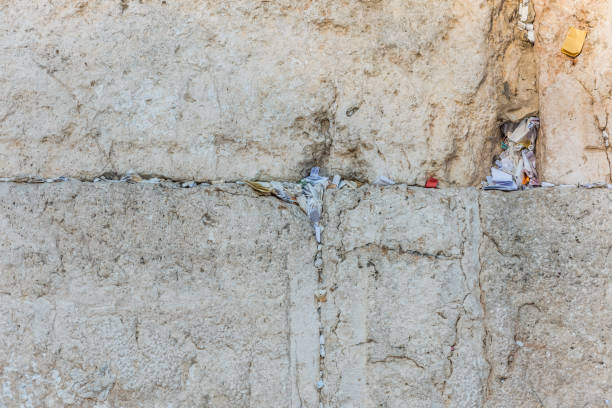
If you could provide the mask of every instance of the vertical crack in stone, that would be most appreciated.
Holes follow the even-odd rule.
[[[607,182],[612,183],[612,163],[609,154],[609,147],[610,149],[609,142],[609,138],[605,137],[603,132],[602,131],[602,135],[603,143],[604,147],[609,170],[608,178]],[[605,128],[604,131],[605,133]]]
[[[484,385],[483,396],[483,405],[485,404],[489,397],[493,372],[493,366],[489,356],[489,348],[488,344],[490,336],[487,318],[486,293],[482,288],[482,246],[484,239],[483,231],[482,231],[484,223],[482,217],[482,207],[481,203],[482,193],[477,194],[477,207],[479,223],[479,230],[477,235],[479,240],[477,244],[478,252],[478,277],[477,281],[479,294],[479,299],[482,311],[482,317],[484,333],[484,336],[482,340],[482,349],[484,358],[488,366],[488,374],[486,382]]]
[[[325,379],[324,373],[325,369],[325,364],[324,341],[320,341],[324,338],[324,330],[322,320],[322,314],[321,310],[322,304],[325,297],[324,295],[319,296],[325,290],[323,286],[323,268],[322,249],[322,245],[318,243],[316,253],[314,257],[314,266],[317,273],[318,291],[316,295],[316,301],[319,336],[319,356],[318,360],[319,364],[318,371],[319,369],[319,378],[317,383],[318,397],[318,403],[321,408],[322,404],[322,390],[324,385]]]
[[[446,359],[449,361],[449,372],[444,380],[442,385],[441,396],[444,398],[446,395],[446,389],[448,381],[452,378],[454,367],[453,358],[455,353],[455,349],[459,338],[459,323],[463,316],[463,315],[460,311],[454,323],[454,338],[453,343],[450,347],[450,352]],[[448,399],[447,403],[450,403],[452,400],[452,393],[448,395]]]
[[[585,85],[583,81],[576,79],[576,81],[584,90],[586,95],[590,98],[591,106],[593,107],[592,112],[594,122],[602,133],[601,137],[602,139],[602,150],[604,151],[608,165],[608,173],[607,182],[612,183],[612,164],[611,160],[609,156],[609,139],[606,132],[608,121],[606,116],[605,123],[601,123],[597,115],[595,110],[595,106],[598,102],[598,98],[596,98],[594,92],[597,92],[594,90],[590,90],[590,88]],[[589,146],[585,146],[587,150],[600,150],[596,147],[589,149]]]
[[[297,361],[294,361],[293,355],[298,350],[294,342],[294,335],[292,329],[293,321],[292,323],[291,312],[292,298],[291,277],[288,272],[286,275],[286,284],[285,282],[287,296],[285,302],[286,302],[285,311],[285,318],[287,322],[287,332],[286,337],[287,345],[288,373],[287,371],[288,378],[295,377],[295,384],[296,390],[301,408],[303,405],[302,398],[300,393],[299,384],[299,375],[297,367]],[[288,400],[292,402],[291,387],[288,387]],[[285,258],[285,264],[288,262]],[[286,266],[284,270],[288,270]],[[250,407],[250,400],[248,405]],[[250,396],[250,389],[249,394]]]

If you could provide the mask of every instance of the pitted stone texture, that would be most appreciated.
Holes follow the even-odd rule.
[[[322,322],[326,331],[325,386],[323,390],[323,401],[326,407],[411,407],[482,406],[488,369],[483,350],[484,331],[478,285],[478,244],[480,233],[476,190],[425,190],[394,186],[385,188],[372,187],[328,193],[326,200],[326,229],[324,233],[324,283],[329,292],[328,300],[322,309]]]
[[[492,7],[488,1],[439,0],[304,1],[286,0],[265,2],[251,0],[213,1],[62,1],[22,0],[2,4],[0,15],[0,94],[5,96],[0,102],[0,176],[32,175],[92,178],[105,172],[157,174],[176,179],[231,180],[250,177],[296,179],[315,163],[351,177],[372,180],[381,173],[400,181],[422,184],[432,173],[444,182],[470,186],[484,179],[496,134],[496,86],[488,40]]]
[[[312,263],[316,247],[309,224],[299,209],[270,198],[257,198],[247,187],[168,189],[158,186],[102,183],[96,184],[72,182],[49,185],[0,184],[0,407],[120,406],[125,407],[192,406],[215,407],[316,406],[318,398],[314,385],[318,375],[318,326],[313,297],[317,276]]]
[[[0,184],[0,382],[0,407],[42,406],[127,407],[184,406],[244,407],[249,406],[318,407],[319,343],[314,291],[318,288],[313,262],[316,248],[309,223],[299,209],[270,197],[258,197],[245,187],[230,186],[171,189],[162,186],[73,182],[41,185]],[[385,188],[366,186],[356,190],[328,190],[325,199],[322,286],[327,289],[327,301],[321,305],[321,318],[326,354],[321,367],[325,384],[320,394],[324,407],[552,407],[603,406],[612,396],[610,367],[612,327],[611,227],[612,197],[610,190],[544,189],[509,194],[462,189],[428,190],[397,185]]]
[[[535,50],[538,69],[538,82],[541,128],[537,149],[540,172],[543,180],[558,183],[612,182],[612,147],[609,139],[607,147],[603,135],[604,130],[612,138],[612,68],[610,62],[612,58],[612,25],[609,18],[612,13],[612,1],[564,0],[534,1],[536,16],[535,24],[536,36]],[[588,31],[582,54],[574,59],[562,54],[560,50],[568,30],[572,26]]]
[[[485,193],[481,196],[481,214],[484,234],[480,254],[482,265],[481,283],[486,315],[488,359],[492,366],[489,381],[489,394],[486,406],[491,408],[530,407],[605,407],[612,398],[612,238],[612,196],[609,190],[556,189],[531,191],[515,194]]]

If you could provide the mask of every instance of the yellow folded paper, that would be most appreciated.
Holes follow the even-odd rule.
[[[577,56],[581,53],[584,43],[587,32],[582,30],[577,29],[571,26],[561,49],[561,52],[573,58]]]
[[[270,185],[270,183],[264,182],[251,181],[245,180],[245,183],[251,187],[252,189],[261,194],[266,195],[272,194],[273,189]]]

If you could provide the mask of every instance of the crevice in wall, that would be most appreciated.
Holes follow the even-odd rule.
[[[200,185],[204,186],[230,184],[246,185],[244,179],[219,180],[203,179],[177,179],[158,174],[144,174],[128,173],[123,176],[115,173],[106,173],[94,178],[84,178],[64,176],[49,178],[38,176],[29,175],[25,176],[10,176],[0,177],[0,183],[3,182],[21,184],[38,184],[64,182],[74,181],[84,183],[115,183],[124,182],[132,184],[158,184],[168,186],[187,188],[191,188]],[[423,185],[407,183],[396,183],[393,185],[420,188],[425,188]],[[360,182],[358,186],[378,185],[374,183]]]
[[[323,269],[322,246],[319,242],[317,246],[317,251],[314,260],[314,264],[317,275],[318,288],[315,294],[315,298],[317,310],[319,337],[319,356],[318,361],[319,377],[316,384],[318,395],[318,403],[320,408],[323,408],[322,395],[322,391],[325,385],[325,359],[326,355],[325,348],[325,336],[322,317],[322,313],[321,309],[323,305],[327,300],[327,293],[323,283]]]
[[[516,122],[528,116],[537,116],[538,110],[537,68],[533,42],[534,38],[533,24],[535,17],[533,1],[525,0],[514,0],[512,1],[503,1],[497,10],[498,14],[494,17],[490,40],[493,48],[497,53],[496,58],[498,70],[496,77],[497,87],[498,121],[503,122]]]

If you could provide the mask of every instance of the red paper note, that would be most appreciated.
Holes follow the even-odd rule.
[[[430,177],[427,181],[425,185],[425,188],[436,188],[438,183],[438,180],[433,177]]]

